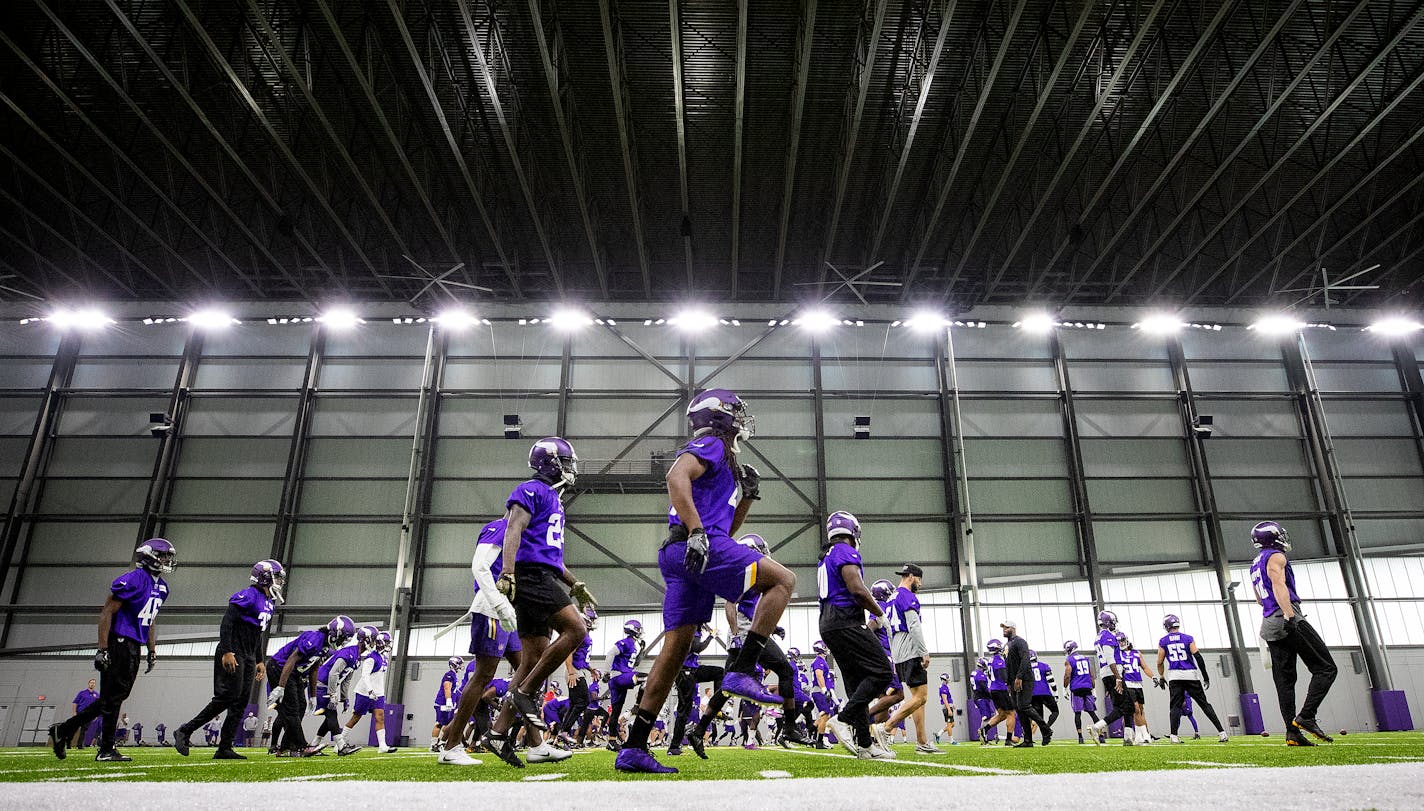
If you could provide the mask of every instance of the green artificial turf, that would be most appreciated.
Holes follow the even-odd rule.
[[[946,777],[1020,772],[1028,774],[1233,767],[1372,764],[1424,761],[1424,737],[1416,733],[1355,734],[1314,748],[1285,747],[1282,738],[1235,738],[1221,745],[1214,738],[1174,745],[1162,741],[1149,747],[1085,746],[1070,740],[1028,750],[960,743],[937,756],[915,755],[912,746],[895,746],[900,758],[892,763],[852,759],[843,751],[719,748],[709,749],[710,760],[700,760],[689,751],[677,758],[658,753],[659,759],[682,770],[674,779],[762,779],[768,777],[804,777],[914,775]],[[71,751],[67,760],[57,761],[46,747],[0,749],[0,782],[118,780],[267,782],[304,777],[321,780],[436,781],[516,781],[540,775],[562,775],[556,780],[670,779],[666,777],[621,774],[612,769],[614,754],[603,750],[581,752],[561,763],[532,765],[516,771],[489,754],[475,755],[484,762],[476,767],[439,766],[428,752],[404,750],[384,756],[369,748],[349,757],[323,756],[304,759],[277,759],[257,750],[242,750],[252,758],[247,761],[211,761],[211,748],[195,748],[187,759],[167,748],[131,748],[124,751],[135,759],[129,764],[99,764],[93,760],[94,749]]]

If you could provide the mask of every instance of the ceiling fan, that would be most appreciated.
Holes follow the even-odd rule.
[[[827,260],[824,264],[840,278],[840,282],[821,298],[822,303],[828,300],[842,289],[848,289],[859,299],[862,304],[869,305],[863,293],[862,287],[903,287],[903,282],[879,281],[864,278],[885,263],[883,259],[870,265],[853,276],[849,276]],[[803,282],[793,286],[814,286],[823,287],[825,282]]]
[[[1332,292],[1350,290],[1354,291],[1379,289],[1379,285],[1349,285],[1345,283],[1378,269],[1381,265],[1377,263],[1367,268],[1332,282],[1328,276],[1327,269],[1322,266],[1319,270],[1321,282],[1318,286],[1313,284],[1303,288],[1295,288],[1276,291],[1282,293],[1305,293],[1302,297],[1293,302],[1290,306],[1295,306],[1309,301],[1318,295],[1322,296],[1322,304],[1327,311],[1332,304],[1338,304],[1342,301],[1331,297]]]
[[[437,286],[452,301],[459,301],[459,297],[449,288],[469,289],[487,293],[495,292],[492,288],[451,280],[450,276],[466,266],[464,262],[459,262],[438,275],[424,267],[409,256],[403,254],[402,258],[412,265],[421,276],[390,275],[376,274],[381,278],[399,280],[410,280],[426,282],[423,287],[408,300],[413,305],[423,296]]]

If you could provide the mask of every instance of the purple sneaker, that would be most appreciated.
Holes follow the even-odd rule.
[[[779,706],[783,703],[780,697],[767,691],[761,683],[752,675],[738,672],[734,672],[725,674],[721,689],[724,694],[743,698],[764,706]]]
[[[647,749],[625,747],[620,750],[615,762],[615,769],[622,772],[660,774],[673,774],[678,773],[678,769],[660,764]]]

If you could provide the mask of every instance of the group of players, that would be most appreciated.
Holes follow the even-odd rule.
[[[867,587],[860,550],[863,529],[854,515],[839,510],[828,517],[817,574],[820,641],[803,687],[795,649],[789,658],[774,639],[796,583],[795,574],[773,559],[760,535],[737,535],[761,489],[756,468],[738,461],[739,444],[753,435],[754,419],[735,392],[715,388],[693,396],[686,412],[691,435],[667,473],[668,533],[657,554],[664,585],[662,650],[645,676],[636,669],[642,626],[629,622],[606,681],[610,704],[607,729],[619,772],[675,773],[650,753],[662,709],[675,685],[680,693],[670,738],[674,755],[686,744],[703,759],[705,735],[727,700],[778,709],[780,741],[822,746],[827,732],[858,758],[893,759],[885,731],[913,716],[920,752],[939,751],[927,741],[923,720],[929,660],[916,596],[923,574],[914,564],[901,568],[898,588],[886,581]],[[598,601],[564,564],[566,519],[562,495],[576,482],[578,458],[568,440],[552,436],[535,442],[527,458],[534,476],[511,489],[504,515],[481,529],[472,559],[471,661],[456,697],[454,663],[442,684],[433,747],[441,764],[474,765],[464,737],[481,704],[492,711],[478,736],[479,746],[512,766],[564,760],[573,753],[556,742],[583,718],[600,677],[587,660]],[[264,679],[278,717],[279,755],[314,755],[301,727],[309,692],[342,754],[356,749],[343,736],[365,710],[380,715],[373,683],[380,684],[390,636],[343,616],[297,636],[264,662],[265,630],[286,579],[280,563],[267,559],[253,566],[250,586],[231,596],[214,662],[214,699],[178,731],[177,749],[185,754],[191,732],[226,711],[217,758],[242,758],[230,746],[254,681]],[[72,734],[95,717],[103,716],[99,761],[126,761],[113,744],[117,712],[133,687],[145,645],[148,671],[157,659],[154,621],[169,592],[162,575],[172,572],[177,553],[169,541],[155,538],[138,547],[136,568],[114,580],[98,624],[100,700],[50,731],[50,742],[61,759]],[[1290,742],[1304,742],[1301,730],[1326,738],[1313,717],[1335,673],[1327,649],[1300,614],[1284,528],[1264,521],[1252,531],[1259,555],[1251,569]],[[1004,622],[1002,652],[989,651],[987,689],[997,708],[988,725],[1025,719],[1025,747],[1036,725],[1047,744],[1052,726],[1035,708],[1034,690],[1040,670],[1013,622]],[[1133,730],[1126,743],[1151,741],[1140,712],[1141,672],[1160,680],[1116,631],[1116,616],[1099,614],[1098,666],[1113,709],[1089,731],[1100,741],[1108,724],[1120,719]],[[1202,690],[1207,676],[1194,642],[1169,618],[1157,653],[1173,697],[1173,736],[1188,695],[1221,727]],[[721,598],[734,631],[724,668],[701,663],[717,599]],[[1089,667],[1070,641],[1065,676],[1077,713],[1092,714]],[[563,714],[545,715],[546,686],[561,667],[565,672],[570,707]],[[1294,708],[1294,666],[1299,656],[1316,677],[1299,715]],[[351,678],[359,671],[356,713],[343,729],[337,720],[336,702],[346,703]],[[716,690],[688,735],[699,684],[713,682]],[[501,698],[492,681],[501,660],[514,669]],[[837,663],[845,700],[836,706],[830,658]],[[941,709],[951,719],[946,676],[941,675]],[[637,688],[627,726],[621,723],[623,704]],[[774,691],[762,683],[767,670],[779,679]]]

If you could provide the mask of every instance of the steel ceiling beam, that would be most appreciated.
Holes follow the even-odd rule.
[[[1197,205],[1226,173],[1235,159],[1256,141],[1257,136],[1280,109],[1286,105],[1289,98],[1333,47],[1348,26],[1367,3],[1360,3],[1321,44],[1288,84],[1277,93],[1272,103],[1258,118],[1248,133],[1224,159],[1214,161],[1217,167],[1189,201],[1182,206],[1174,218],[1109,294],[1106,301],[1112,302],[1141,270],[1150,257],[1154,257],[1165,242],[1188,217],[1197,212]],[[1359,74],[1351,84],[1351,90],[1394,48],[1392,44],[1381,49],[1369,66]],[[1395,43],[1404,36],[1419,18],[1417,11],[1409,25],[1404,26],[1396,36]],[[1316,121],[1316,125],[1328,118],[1328,114],[1322,114]],[[1343,100],[1348,94],[1348,90],[1336,100]],[[1268,168],[1266,178],[1272,174]]]
[[[561,86],[558,70],[553,61],[550,47],[545,33],[540,4],[541,0],[529,0],[529,9],[553,111],[560,132],[563,151],[573,186],[585,237],[589,248],[602,297],[609,298],[609,289],[604,257],[597,240],[592,211],[582,166],[576,153],[572,129],[563,108]]]
[[[627,88],[622,69],[621,34],[614,28],[612,0],[599,0],[600,17],[615,117],[618,128],[626,190],[645,293],[648,297],[652,297],[651,274],[642,222],[634,142],[628,108]]]
[[[396,0],[387,0],[387,4],[429,103],[466,188],[476,208],[491,245],[499,259],[502,269],[516,296],[522,298],[523,294],[518,277],[505,250],[460,146],[451,128],[447,117],[419,51],[404,20]]]
[[[1406,236],[1405,245],[1401,252],[1408,251],[1408,237],[1415,233],[1416,228],[1424,223],[1424,208],[1421,208],[1416,214],[1388,235],[1372,244],[1369,249],[1362,251],[1353,264],[1342,274],[1341,279],[1362,268],[1369,257],[1401,236]],[[1409,254],[1408,258],[1399,260],[1376,276],[1373,283],[1379,284],[1387,280],[1397,269],[1403,265],[1419,251],[1415,251],[1414,254]],[[1368,291],[1357,291],[1350,294],[1346,301],[1347,306]]]
[[[375,267],[345,223],[334,210],[330,202],[284,141],[267,116],[187,3],[187,0],[175,0],[177,6],[193,32],[197,37],[210,61],[224,76],[243,103],[256,119],[273,144],[295,171],[299,178],[371,275],[379,279]],[[127,20],[126,15],[113,4],[115,0],[106,0],[117,15]],[[155,53],[153,59],[162,62]]]
[[[65,236],[2,187],[0,187],[0,196],[13,205],[24,216],[34,221],[72,251],[82,261],[88,263],[109,279],[131,298],[136,298],[137,294],[131,287],[115,276],[103,265],[99,263],[73,241]],[[0,225],[0,234],[26,249],[38,262],[48,267],[55,275],[63,277],[76,286],[82,288],[87,286],[84,282],[65,271],[33,246],[30,242]]]
[[[1409,265],[1417,257],[1424,252],[1424,239],[1412,250],[1408,250],[1408,237],[1416,232],[1416,228],[1424,219],[1424,211],[1409,221],[1407,225],[1396,231],[1389,241],[1400,234],[1406,235],[1404,251],[1403,255],[1387,267],[1383,268],[1379,276],[1375,276],[1374,283],[1379,284],[1384,282],[1398,270]],[[1345,304],[1353,304],[1354,300],[1367,291],[1357,291],[1348,298]],[[1363,265],[1366,261],[1362,259],[1356,262],[1355,267]]]
[[[538,209],[535,195],[522,162],[519,157],[512,127],[505,113],[489,63],[480,45],[480,41],[466,0],[458,0],[457,4],[462,22],[470,41],[470,50],[475,56],[488,97],[490,106],[494,113],[502,134],[512,167],[524,198],[536,235],[547,263],[556,294],[561,298],[565,295],[564,280]],[[495,23],[491,16],[491,27]]]
[[[957,0],[949,0],[939,3],[940,23],[926,68],[921,80],[914,110],[886,196],[885,204],[881,214],[865,260],[867,266],[877,260],[888,223],[893,211],[898,192],[935,79],[947,36],[952,25]],[[1026,0],[1020,0],[1019,11],[1026,4]]]
[[[823,246],[816,265],[816,276],[821,283],[826,282],[826,265],[832,254],[843,204],[848,185],[864,109],[874,69],[874,65],[888,0],[866,0],[867,6],[872,6],[869,33],[866,32],[866,14],[862,13],[858,29],[862,40],[856,54],[854,65],[855,72],[849,87],[853,94],[847,98],[848,118],[843,130],[841,148],[837,158],[834,195]]]
[[[1207,245],[1265,185],[1294,153],[1308,144],[1311,137],[1330,117],[1388,54],[1389,50],[1383,50],[1336,97],[1321,115],[1312,122],[1286,153],[1276,160],[1256,182],[1216,224],[1197,243],[1152,292],[1153,297],[1159,295],[1200,253]],[[1392,101],[1372,116],[1370,120],[1347,145],[1342,148],[1283,206],[1278,208],[1262,228],[1263,232],[1353,150],[1391,112],[1424,82],[1424,69],[1420,69],[1405,89],[1397,93]],[[1197,287],[1188,300],[1197,296],[1224,272],[1224,266],[1219,268]],[[1258,232],[1238,251],[1237,256],[1253,241]],[[1413,19],[1424,17],[1423,9]]]
[[[119,23],[147,56],[156,69],[161,73],[170,86],[184,101],[189,110],[205,128],[209,135],[239,170],[272,213],[280,220],[291,224],[290,232],[293,238],[312,260],[326,272],[332,281],[338,281],[338,276],[303,233],[296,230],[291,218],[214,124],[203,109],[195,101],[182,82],[166,64],[147,39],[113,0],[104,0]]]
[[[690,208],[687,155],[686,151],[684,89],[682,66],[683,62],[679,0],[669,0],[668,6],[672,57],[673,89],[679,170],[682,233],[688,288],[689,293],[694,286],[693,255],[690,227]]]
[[[988,281],[981,298],[998,285],[1008,270],[1049,201],[1053,196],[1053,192],[1071,166],[1078,151],[1088,136],[1098,125],[1098,120],[1103,110],[1118,91],[1118,87],[1155,21],[1166,0],[1156,0],[1143,21],[1116,67],[1105,90],[1100,93],[1092,111],[1085,120],[1072,144],[1058,162],[1058,167],[1047,188],[1038,193],[1038,199],[1033,211],[1022,227],[999,268]]]
[[[740,227],[743,148],[743,129],[745,97],[747,32],[750,0],[736,0],[738,14],[736,36],[733,161],[732,170],[731,235],[731,300],[736,301],[739,291],[738,277],[740,248]]]
[[[979,239],[991,221],[992,214],[1011,176],[1021,154],[1030,141],[1038,119],[1046,107],[1061,74],[1066,67],[1079,37],[1096,9],[1093,3],[1083,3],[1080,13],[1054,66],[1038,95],[1034,107],[1025,123],[1019,130],[1019,136],[999,178],[980,214],[976,225],[951,278],[950,287],[962,274],[963,270]],[[907,281],[903,296],[908,296],[912,276]],[[916,274],[918,265],[918,261],[910,269],[910,274]],[[920,249],[922,254],[927,244]]]
[[[777,244],[772,279],[772,299],[779,300],[781,296],[785,254],[795,182],[805,98],[814,40],[817,0],[803,0],[804,4],[798,39],[797,67],[793,85],[791,119],[780,209]]]

